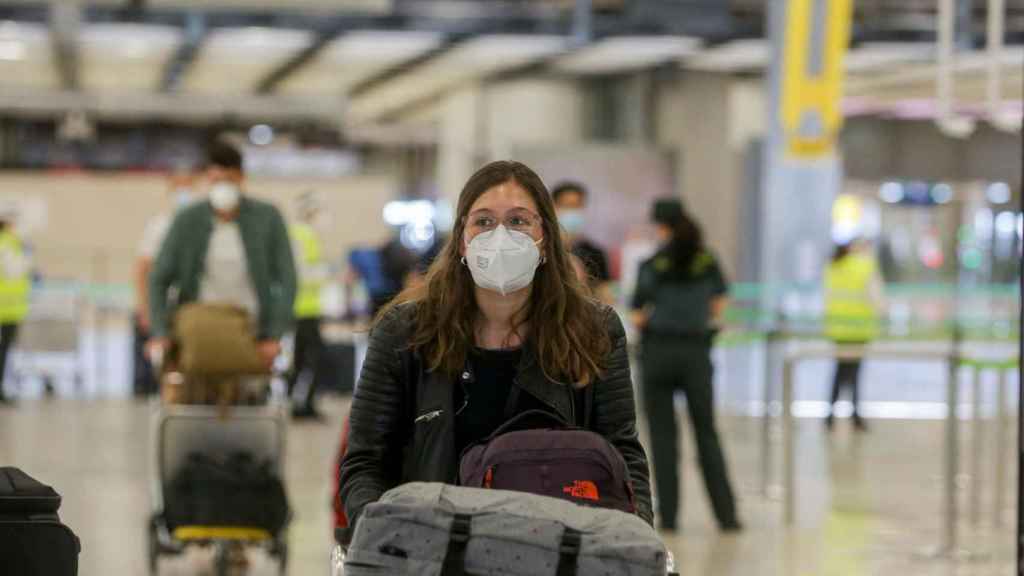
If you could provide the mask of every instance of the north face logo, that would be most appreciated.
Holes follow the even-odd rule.
[[[591,481],[582,480],[576,480],[570,485],[563,486],[563,493],[573,497],[595,501],[600,500],[599,492],[595,483]]]

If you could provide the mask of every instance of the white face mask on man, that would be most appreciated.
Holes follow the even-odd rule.
[[[510,231],[502,224],[493,230],[481,233],[468,242],[464,261],[470,270],[474,281],[479,287],[506,295],[526,287],[532,282],[541,258],[537,243],[528,234],[514,230]]]
[[[211,204],[215,210],[222,212],[230,212],[237,208],[239,204],[241,193],[237,185],[229,182],[218,182],[210,189],[209,196]]]

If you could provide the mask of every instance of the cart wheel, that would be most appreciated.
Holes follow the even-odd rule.
[[[243,576],[249,573],[250,566],[245,547],[241,542],[233,541],[219,541],[215,543],[214,572],[217,576]]]
[[[289,551],[287,542],[280,540],[277,544],[277,555],[279,567],[279,576],[286,576],[288,572]]]
[[[218,576],[229,576],[231,565],[231,557],[230,545],[221,541],[220,543],[215,544],[214,573]]]
[[[148,545],[148,562],[149,572],[151,576],[157,576],[159,573],[159,561],[160,547],[157,522],[157,515],[150,516],[148,527],[148,537],[147,541]]]

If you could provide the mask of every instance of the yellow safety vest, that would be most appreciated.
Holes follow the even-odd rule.
[[[825,334],[831,339],[842,342],[862,342],[871,340],[878,335],[878,316],[871,298],[870,285],[876,269],[875,261],[867,256],[852,254],[830,264],[825,274],[826,305],[825,314]]]
[[[321,316],[322,311],[321,302],[321,292],[323,285],[320,280],[300,276],[294,311],[296,318],[315,318]],[[319,266],[322,261],[322,252],[319,238],[315,230],[310,226],[304,224],[292,225],[291,232],[292,236],[299,246],[301,252],[298,256],[303,264],[307,267]]]
[[[27,316],[29,305],[30,279],[27,271],[16,277],[7,277],[3,275],[4,271],[0,268],[0,324],[14,324],[19,323]],[[24,257],[23,248],[21,242],[13,232],[7,230],[0,233],[0,254],[8,250],[12,251],[20,258]]]

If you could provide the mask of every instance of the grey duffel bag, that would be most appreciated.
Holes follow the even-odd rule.
[[[368,505],[359,520],[344,563],[346,576],[414,575],[419,576],[666,576],[667,552],[657,533],[639,517],[621,511],[583,507],[564,500],[518,492],[460,487],[436,483],[410,483],[387,492],[378,502]]]

